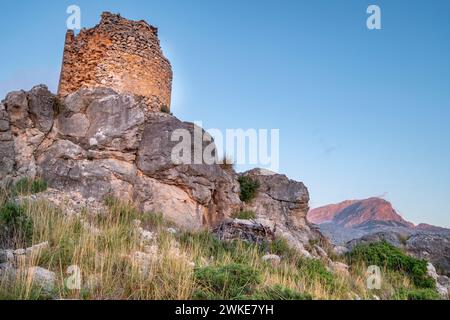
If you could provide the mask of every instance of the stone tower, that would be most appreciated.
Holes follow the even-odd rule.
[[[151,110],[158,111],[162,108],[170,109],[172,82],[172,71],[170,63],[163,55],[158,38],[158,30],[144,21],[131,21],[109,12],[104,12],[98,25],[91,29],[82,29],[77,36],[71,29],[67,31],[64,50],[63,61],[58,91],[58,95],[63,97],[83,87],[106,87],[111,88],[120,93],[130,93],[142,96],[146,99]]]

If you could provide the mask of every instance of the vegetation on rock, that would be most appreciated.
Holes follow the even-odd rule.
[[[260,185],[258,181],[246,176],[242,176],[238,178],[238,181],[240,185],[240,197],[241,201],[245,202],[249,202],[255,198],[257,194],[258,189]]]

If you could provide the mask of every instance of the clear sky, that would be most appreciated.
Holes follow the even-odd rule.
[[[173,113],[181,119],[191,121],[202,120],[205,128],[280,128],[280,171],[306,184],[310,191],[312,207],[349,199],[383,196],[406,218],[416,223],[424,222],[450,227],[450,0],[385,1],[374,0],[270,1],[261,0],[111,1],[52,0],[28,1],[1,0],[0,5],[0,97],[12,90],[27,89],[38,83],[45,83],[55,92],[61,65],[67,6],[75,3],[82,8],[82,27],[91,27],[97,23],[102,11],[112,11],[134,20],[143,19],[158,27],[163,51],[173,65],[174,72]],[[366,10],[369,4],[380,5],[382,13],[382,30],[371,31],[366,28]]]

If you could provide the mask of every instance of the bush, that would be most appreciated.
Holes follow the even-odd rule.
[[[214,257],[219,261],[227,257],[232,258],[235,263],[244,263],[248,262],[249,256],[255,253],[259,248],[255,245],[242,240],[236,240],[228,242],[226,241],[221,241],[208,231],[205,231],[196,233],[187,232],[183,232],[176,236],[178,240],[184,247],[190,248],[199,247],[204,257]]]
[[[440,300],[441,298],[437,292],[435,290],[431,289],[422,289],[408,290],[402,289],[395,295],[395,299],[404,300]]]
[[[311,280],[319,282],[323,285],[331,289],[335,283],[333,274],[330,272],[320,260],[299,258],[297,262],[298,267],[300,272],[306,274],[307,278],[311,279]]]
[[[251,294],[256,286],[260,281],[260,276],[258,272],[251,267],[246,265],[233,263],[231,264],[219,267],[212,267],[210,266],[196,269],[194,273],[196,282],[200,289],[196,291],[195,295],[197,298],[218,299],[240,299]]]
[[[0,239],[1,243],[9,245],[22,246],[26,246],[30,244],[32,240],[33,230],[33,222],[31,218],[27,215],[24,208],[14,203],[9,202],[0,207]]]
[[[47,182],[41,179],[40,179],[23,178],[18,181],[17,181],[13,187],[12,193],[14,196],[21,195],[26,195],[39,193],[45,191],[48,187],[48,186]]]
[[[406,273],[412,280],[415,286],[419,288],[426,288],[435,289],[435,281],[427,275],[427,263],[425,260],[421,260],[408,256],[399,249],[384,241],[365,245],[358,245],[349,253],[347,255],[350,263],[356,263],[363,261],[368,265],[376,265],[394,271],[398,271]]]
[[[245,202],[249,202],[255,198],[260,185],[258,181],[246,176],[242,176],[238,178],[238,182],[240,183],[240,197],[241,201]]]
[[[220,166],[223,170],[228,171],[233,171],[234,169],[234,164],[232,159],[227,156],[224,156],[224,157],[220,163]]]
[[[255,219],[256,217],[256,213],[252,211],[239,211],[241,212],[236,212],[232,217],[237,219],[248,220]]]
[[[312,295],[308,294],[301,293],[288,288],[286,288],[280,285],[275,285],[275,286],[263,289],[262,291],[253,295],[251,299],[260,300],[312,300]]]

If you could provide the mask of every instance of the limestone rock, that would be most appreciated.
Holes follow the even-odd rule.
[[[244,175],[258,181],[260,185],[257,196],[249,203],[245,203],[244,210],[249,210],[255,212],[258,218],[266,219],[276,224],[276,236],[281,237],[286,239],[292,247],[303,253],[305,257],[311,257],[311,253],[306,250],[306,248],[312,240],[328,243],[328,240],[323,237],[316,227],[308,223],[306,216],[309,209],[309,194],[307,189],[303,183],[288,179],[285,175],[277,174],[266,170],[258,169],[254,169],[243,174]]]
[[[435,268],[433,265],[434,264],[428,263],[427,266],[427,275],[436,281],[438,280],[438,276],[439,277]]]
[[[271,254],[267,254],[261,258],[262,260],[271,263],[273,265],[278,265],[281,261],[281,257],[277,255]]]
[[[2,128],[0,143],[0,161],[2,164],[2,169],[0,169],[0,180],[4,180],[7,177],[17,180],[18,178],[26,176],[33,177],[38,174],[38,167],[36,163],[36,157],[40,150],[41,145],[50,133],[54,123],[54,110],[55,98],[44,85],[40,85],[33,88],[28,92],[22,91],[12,92],[8,94],[3,102],[3,106],[0,112],[0,124]]]
[[[66,95],[55,97],[42,84],[28,92],[22,91],[9,93],[0,108],[0,160],[2,164],[0,182],[25,176],[33,178],[38,175],[49,183],[50,189],[27,200],[47,199],[72,214],[79,214],[84,208],[93,213],[101,213],[103,200],[110,196],[134,203],[144,212],[162,213],[166,219],[171,220],[183,229],[194,230],[217,227],[234,213],[241,210],[254,210],[260,222],[225,222],[226,238],[243,238],[259,242],[277,237],[282,237],[306,257],[319,256],[318,250],[307,251],[310,240],[324,241],[317,229],[306,221],[309,197],[308,192],[303,183],[290,180],[286,176],[259,169],[245,173],[260,182],[261,187],[258,195],[252,203],[242,204],[239,197],[238,175],[232,170],[224,170],[220,165],[204,160],[203,151],[208,147],[213,160],[216,155],[212,139],[205,131],[194,124],[181,121],[171,115],[155,111],[148,104],[148,99],[128,93],[119,93],[107,88],[83,88]],[[180,131],[186,140],[188,161],[175,161],[172,156],[180,142]]]
[[[433,234],[419,233],[411,236],[406,242],[406,251],[417,258],[429,260],[439,271],[442,275],[450,275],[450,234]]]
[[[43,268],[39,267],[31,267],[27,269],[27,275],[29,278],[33,283],[35,285],[42,289],[43,293],[48,294],[52,293],[53,290],[55,286],[56,277],[55,273]]]
[[[349,249],[345,247],[341,246],[337,246],[333,248],[333,252],[338,256],[340,256],[345,255],[348,251],[349,253]]]
[[[219,219],[228,216],[239,209],[241,203],[237,194],[239,187],[235,178],[232,174],[224,170],[218,164],[207,164],[196,156],[195,151],[196,147],[201,150],[206,147],[207,143],[201,140],[200,142],[195,141],[195,134],[205,135],[204,131],[191,123],[185,123],[173,117],[163,114],[151,114],[146,124],[137,158],[137,167],[145,175],[168,185],[177,187],[186,193],[197,205],[193,206],[189,201],[183,201],[188,204],[190,216],[196,216],[206,221],[210,225],[215,225]],[[177,164],[172,161],[172,153],[179,140],[173,141],[174,134],[178,129],[188,133],[191,140],[190,149],[194,150],[190,156],[191,163],[185,163]],[[181,192],[172,189],[177,195],[174,199],[184,197]],[[153,202],[153,200],[143,202]]]

